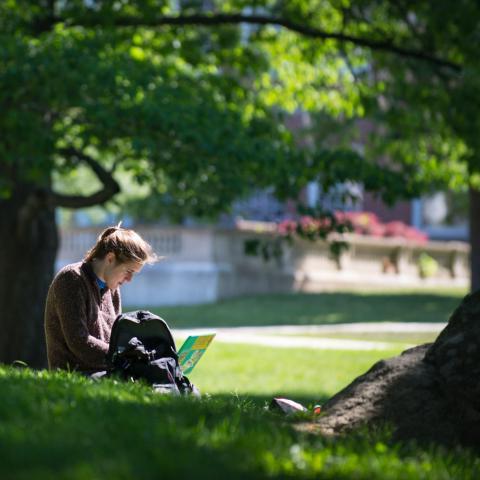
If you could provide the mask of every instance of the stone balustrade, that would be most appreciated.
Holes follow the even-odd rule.
[[[133,282],[122,287],[123,305],[136,307],[212,302],[220,299],[243,295],[300,291],[311,292],[335,290],[344,288],[363,289],[377,288],[381,289],[405,287],[412,288],[451,286],[467,287],[469,282],[469,246],[461,242],[429,242],[423,245],[414,244],[399,238],[375,238],[351,234],[344,236],[351,247],[337,259],[333,258],[324,242],[315,243],[299,240],[292,246],[284,245],[282,257],[265,262],[261,257],[246,256],[244,249],[245,240],[253,238],[265,239],[273,235],[271,226],[267,224],[243,223],[239,229],[164,227],[140,227],[136,229],[153,247],[157,254],[165,257],[155,265],[147,265]],[[77,228],[61,230],[61,246],[57,261],[57,268],[74,261],[79,261],[94,243],[101,229],[91,228]],[[433,261],[435,267],[429,276],[422,277],[420,256],[426,253]]]

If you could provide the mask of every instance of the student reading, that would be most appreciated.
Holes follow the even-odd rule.
[[[47,295],[45,313],[45,331],[49,368],[75,370],[88,373],[105,369],[105,357],[108,350],[111,330],[114,320],[121,311],[120,285],[131,281],[133,276],[141,271],[144,265],[158,260],[150,245],[133,230],[121,228],[120,226],[106,228],[100,235],[96,243],[86,254],[83,261],[64,266],[54,278]]]

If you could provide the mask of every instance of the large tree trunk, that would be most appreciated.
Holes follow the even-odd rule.
[[[480,290],[465,297],[433,344],[425,344],[406,351],[396,357],[378,362],[372,368],[330,399],[323,407],[324,414],[313,424],[305,425],[306,429],[331,435],[350,432],[364,425],[373,426],[389,424],[394,438],[402,440],[414,439],[428,443],[433,442],[454,446],[460,444],[477,448],[480,443],[480,334]]]
[[[480,191],[470,188],[469,195],[469,218],[470,240],[470,245],[471,249],[470,256],[471,278],[471,288],[472,292],[480,288]]]
[[[43,322],[44,307],[47,291],[53,275],[58,242],[54,207],[49,204],[48,197],[32,187],[23,186],[16,189],[8,200],[0,200],[0,236],[1,240],[0,257],[0,362],[7,363],[17,360],[25,361],[30,367],[46,367],[46,355]]]

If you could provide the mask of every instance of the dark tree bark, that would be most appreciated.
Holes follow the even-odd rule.
[[[47,366],[44,327],[44,310],[46,297],[55,269],[55,261],[59,242],[55,216],[55,207],[81,208],[104,203],[121,190],[110,172],[106,170],[92,158],[74,149],[66,149],[61,152],[66,157],[71,157],[88,165],[103,184],[103,188],[89,196],[63,195],[53,192],[48,188],[16,182],[11,195],[8,199],[0,200],[0,290],[0,362],[8,364],[16,360],[25,361],[30,367],[41,368]]]
[[[432,344],[421,345],[405,351],[399,356],[378,362],[373,367],[331,398],[323,407],[323,414],[315,423],[305,425],[305,429],[331,435],[348,433],[362,426],[374,427],[380,425],[389,425],[394,440],[415,440],[427,444],[434,442],[451,447],[462,445],[478,449],[480,440],[480,290],[466,296],[451,316],[447,325]]]
[[[471,250],[470,252],[471,286],[471,291],[477,291],[480,287],[480,191],[471,188],[469,192],[469,216],[470,238],[470,246]]]
[[[58,243],[54,207],[50,204],[48,195],[32,186],[22,185],[17,187],[9,199],[0,201],[0,235],[2,240],[0,251],[0,264],[1,268],[0,285],[0,361],[7,363],[20,360],[33,367],[45,367],[46,361],[43,321],[43,314],[46,294],[54,272],[54,266]]]

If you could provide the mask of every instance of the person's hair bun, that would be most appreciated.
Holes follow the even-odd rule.
[[[102,232],[100,236],[99,240],[104,240],[104,239],[120,229],[120,227],[116,226],[112,226],[114,227],[109,227]]]
[[[121,222],[115,226],[107,227],[100,235],[96,243],[86,254],[84,258],[85,261],[90,261],[96,258],[103,259],[108,252],[113,252],[117,260],[122,263],[130,261],[134,261],[142,263],[153,263],[161,259],[153,251],[151,246],[135,232],[133,230],[121,228]]]

